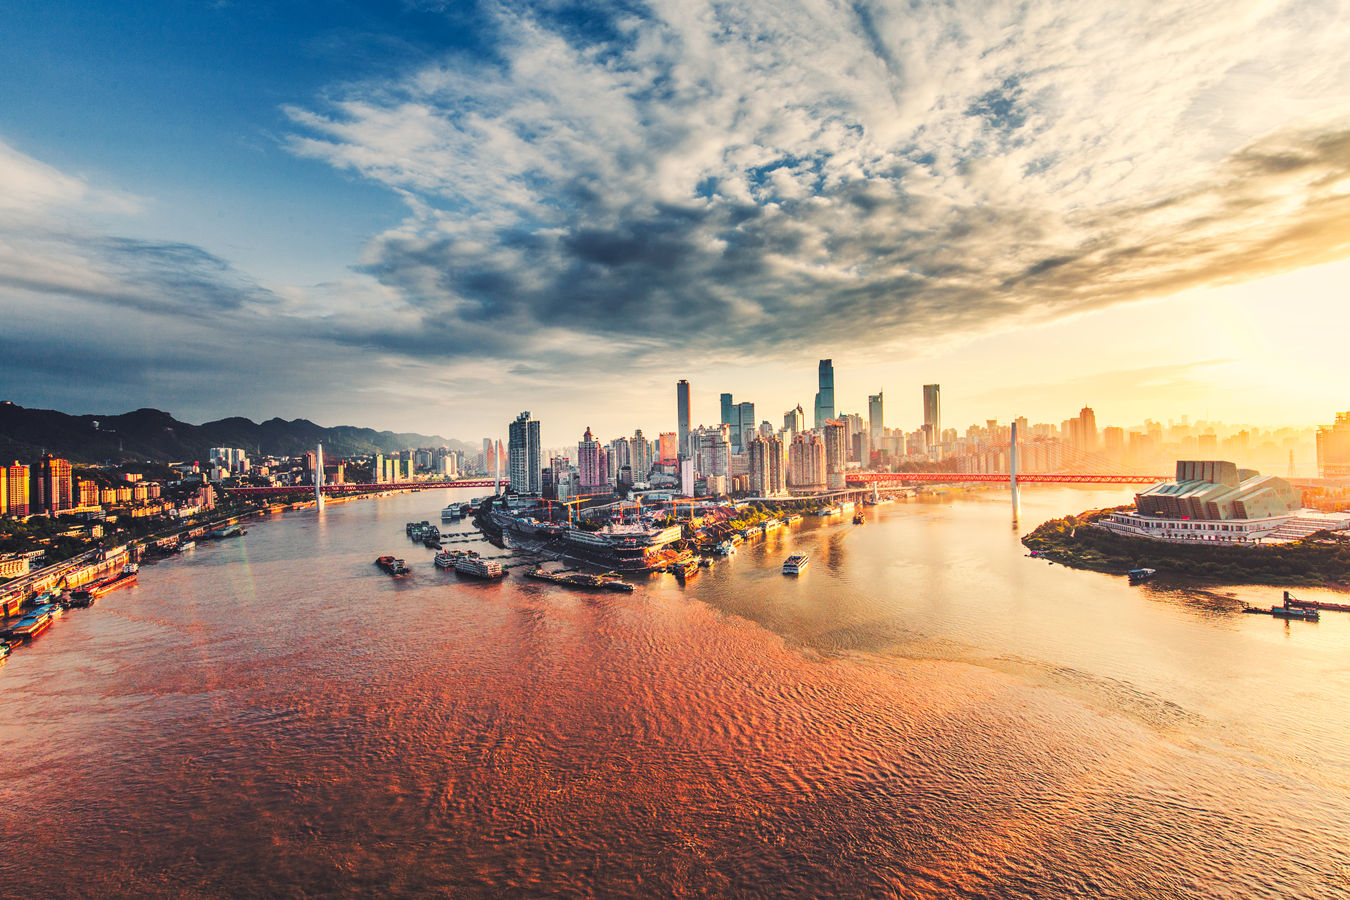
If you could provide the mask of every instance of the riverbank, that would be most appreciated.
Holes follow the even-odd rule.
[[[1096,522],[1122,507],[1086,511],[1078,515],[1050,519],[1022,538],[1022,543],[1038,557],[1070,567],[1120,575],[1132,569],[1148,567],[1163,573],[1210,579],[1229,584],[1260,584],[1325,587],[1350,590],[1350,539],[1323,534],[1287,544],[1248,546],[1173,543],[1114,534],[1096,526]]]

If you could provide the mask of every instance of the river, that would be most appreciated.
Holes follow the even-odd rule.
[[[1350,879],[1350,614],[1326,613],[1317,625],[1240,614],[1241,602],[1277,603],[1276,588],[1205,588],[1162,580],[1143,586],[1026,557],[1003,493],[956,493],[875,508],[866,526],[809,518],[680,584],[670,576],[650,576],[631,595],[580,593],[515,576],[490,584],[434,569],[430,552],[405,540],[404,521],[436,518],[449,493],[434,490],[253,521],[247,534],[142,567],[139,583],[68,614],[0,669],[0,896],[392,896],[1347,897]],[[1021,532],[1050,517],[1127,500],[1125,491],[1042,488],[1022,491]],[[414,574],[395,582],[371,564],[383,552],[407,558]],[[808,552],[812,565],[795,580],[778,571],[790,551]]]

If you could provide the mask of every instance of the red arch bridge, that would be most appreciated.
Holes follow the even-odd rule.
[[[1010,483],[1010,475],[1006,473],[961,473],[947,472],[891,473],[851,472],[845,475],[846,483],[852,486],[901,486],[928,483]],[[1017,484],[1152,484],[1170,480],[1171,476],[1161,475],[1106,473],[1018,473]]]

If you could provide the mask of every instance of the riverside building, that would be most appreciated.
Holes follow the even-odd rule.
[[[1326,514],[1303,508],[1301,493],[1283,478],[1261,475],[1254,470],[1240,469],[1232,462],[1213,460],[1177,461],[1176,480],[1159,484],[1137,493],[1135,511],[1115,512],[1097,525],[1113,533],[1173,542],[1278,543],[1299,540],[1319,530],[1337,531],[1350,529],[1350,513]]]

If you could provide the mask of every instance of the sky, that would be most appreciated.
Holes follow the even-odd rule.
[[[798,402],[811,414],[818,358],[833,358],[839,409],[866,414],[867,394],[885,392],[887,426],[918,426],[922,383],[942,383],[945,426],[1016,417],[1056,423],[1090,404],[1103,425],[1187,416],[1276,425],[1324,424],[1350,403],[1344,371],[1350,312],[1350,2],[805,2],[257,3],[139,0],[135,3],[7,3],[0,91],[0,399],[75,413],[114,413],[151,405],[193,422],[233,415],[299,418],[477,440],[527,409],[543,422],[544,443],[563,446],[589,425],[604,437],[675,429],[675,380],[691,380],[695,423],[718,420],[718,394],[729,391],[775,425]]]

